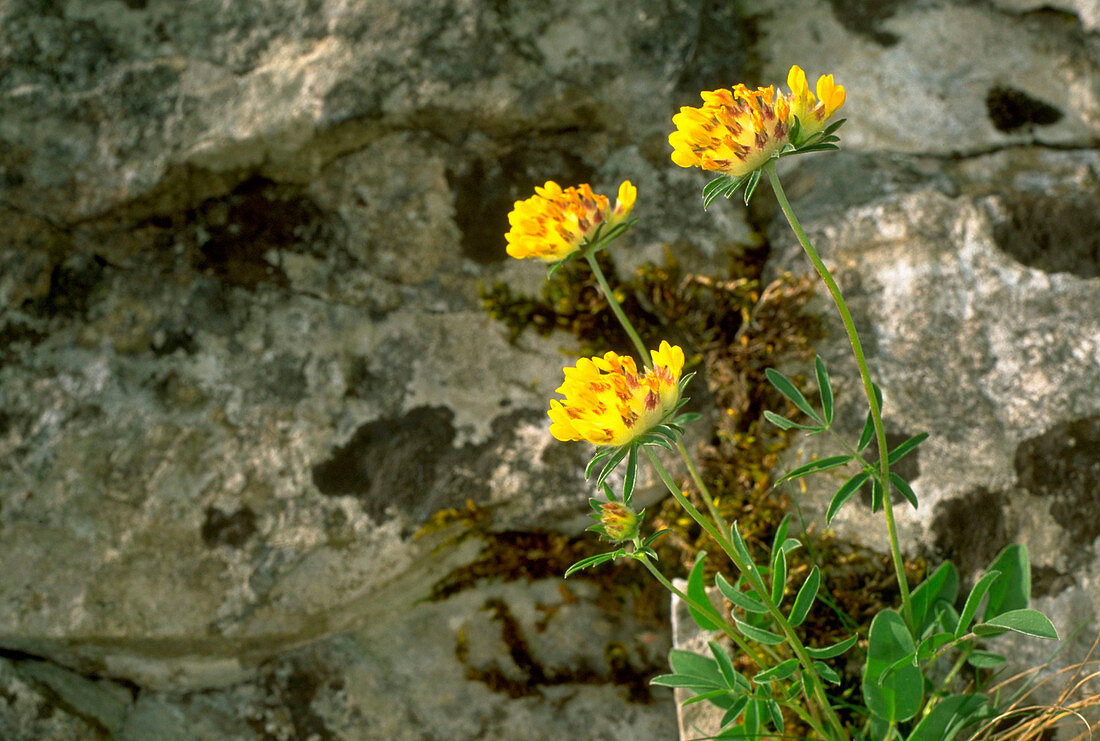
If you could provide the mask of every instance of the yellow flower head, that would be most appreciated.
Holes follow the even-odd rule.
[[[702,91],[704,104],[701,108],[683,107],[673,120],[677,128],[668,138],[673,148],[672,160],[681,167],[697,166],[708,171],[714,171],[737,177],[756,170],[787,142],[790,106],[785,96],[776,95],[774,87],[751,89],[739,84],[731,90]]]
[[[589,184],[562,189],[556,182],[548,181],[544,186],[535,188],[535,195],[523,201],[517,201],[508,216],[511,227],[506,236],[508,255],[517,258],[535,257],[546,262],[556,262],[577,251],[586,240],[592,237],[601,223],[613,226],[624,221],[632,210],[638,190],[627,180],[620,185],[617,202],[612,210],[606,196],[594,193]]]
[[[704,102],[701,108],[683,107],[673,120],[677,128],[668,138],[673,148],[672,160],[681,167],[696,167],[736,177],[750,173],[764,164],[789,141],[790,128],[796,115],[801,122],[802,140],[823,129],[825,121],[844,104],[845,92],[843,87],[834,83],[832,75],[823,76],[817,82],[817,97],[808,89],[804,72],[795,65],[788,74],[788,83],[792,90],[791,95],[776,91],[774,86],[752,90],[740,84],[729,90],[704,91],[700,94]]]
[[[788,75],[788,85],[791,89],[790,102],[791,116],[797,116],[801,124],[802,138],[811,136],[824,128],[825,121],[844,105],[846,93],[842,85],[835,85],[832,74],[821,76],[818,80],[816,87],[817,95],[809,90],[804,71],[796,65],[791,68]]]
[[[653,368],[640,375],[633,358],[609,352],[602,357],[581,358],[575,367],[564,368],[565,382],[556,390],[565,396],[565,400],[552,400],[548,414],[552,421],[550,432],[558,441],[585,440],[596,445],[622,446],[657,425],[679,402],[679,383],[684,362],[684,354],[681,348],[662,341],[660,348],[652,353]]]

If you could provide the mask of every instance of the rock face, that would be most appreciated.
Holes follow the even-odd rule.
[[[1082,2],[1057,13],[1023,3],[908,8],[835,2],[748,9],[687,1],[554,4],[340,0],[172,3],[153,0],[15,0],[0,8],[0,557],[0,736],[7,738],[353,739],[670,737],[675,724],[670,693],[649,692],[636,679],[660,670],[668,639],[662,621],[599,581],[559,582],[563,556],[584,521],[583,449],[548,440],[544,412],[572,338],[507,340],[478,307],[477,282],[501,278],[533,290],[544,275],[540,266],[506,262],[502,238],[510,205],[542,181],[592,182],[605,193],[630,177],[646,212],[619,269],[674,248],[685,265],[721,271],[761,220],[730,203],[706,215],[697,207],[701,176],[671,166],[665,139],[676,106],[697,103],[697,92],[751,77],[780,80],[790,62],[835,74],[851,90],[845,155],[807,162],[789,185],[828,259],[837,263],[873,337],[895,431],[947,424],[940,414],[966,409],[970,419],[921,453],[918,487],[929,504],[905,531],[959,558],[971,548],[952,525],[965,502],[986,503],[991,534],[1031,540],[1051,601],[1090,614],[1096,531],[1072,513],[1095,497],[1097,264],[1094,223],[1099,122],[1096,20]],[[959,333],[958,384],[931,402],[916,389],[940,369],[945,331]],[[906,328],[877,324],[873,304],[911,305],[905,289],[930,302]],[[772,231],[777,269],[799,265],[779,228]],[[514,553],[528,554],[525,569],[485,566]],[[851,392],[841,410],[857,425]],[[449,528],[432,515],[458,510]]]

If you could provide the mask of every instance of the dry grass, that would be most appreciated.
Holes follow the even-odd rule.
[[[1092,658],[1100,644],[1098,636],[1084,660],[1036,680],[1049,666],[1049,662],[1013,676],[990,689],[990,693],[1009,691],[1020,685],[1012,702],[997,716],[987,721],[970,737],[970,741],[1038,741],[1042,739],[1060,738],[1081,741],[1094,738],[1093,732],[1100,729],[1100,659]],[[1032,698],[1040,691],[1055,686],[1062,686],[1057,697],[1049,703],[1032,702]],[[1075,727],[1080,730],[1070,737]]]

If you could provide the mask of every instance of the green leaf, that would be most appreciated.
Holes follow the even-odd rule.
[[[818,648],[806,646],[807,653],[814,659],[827,659],[842,655],[854,646],[858,640],[858,635],[853,635],[846,639],[830,646]]]
[[[917,667],[917,663],[916,650],[914,653],[909,655],[904,656],[898,659],[889,666],[879,677],[876,681],[879,686],[883,685],[894,673],[907,666]]]
[[[780,548],[772,565],[771,576],[771,593],[772,601],[777,607],[781,604],[785,592],[787,572],[787,563],[784,549]]]
[[[884,505],[883,486],[877,477],[872,477],[872,492],[871,499],[872,513],[882,510]]]
[[[637,477],[638,461],[638,449],[636,445],[630,445],[629,450],[623,488],[623,500],[628,508],[631,504],[631,500]]]
[[[625,554],[625,550],[621,549],[616,551],[588,557],[575,563],[566,570],[564,577],[566,578],[576,571],[596,566]]]
[[[654,532],[643,541],[643,547],[648,547],[654,543],[658,538],[667,533],[671,530],[664,528]]]
[[[1004,664],[1007,660],[1005,656],[993,652],[981,650],[974,650],[967,658],[967,663],[977,668],[986,669],[992,669]]]
[[[673,420],[672,423],[681,426],[685,426],[702,418],[702,414],[691,412],[680,415]]]
[[[805,620],[816,597],[820,586],[820,573],[817,566],[813,566],[798,592],[788,618],[791,627],[797,627]]]
[[[764,411],[763,415],[765,419],[781,429],[785,430],[794,428],[816,432],[822,431],[824,428],[820,426],[813,426],[800,424],[780,415],[770,411]]]
[[[870,443],[875,435],[872,413],[868,411],[865,422],[856,450],[862,452]],[[871,384],[881,413],[883,406],[883,397],[881,389],[876,384]]]
[[[869,472],[864,471],[854,475],[843,484],[833,497],[826,514],[826,523],[829,524],[843,506],[870,476]]]
[[[733,619],[735,627],[746,637],[765,645],[778,645],[786,641],[783,637],[765,629],[755,627],[744,622],[734,617]]]
[[[769,698],[764,705],[770,718],[771,722],[781,736],[784,731],[784,722],[779,703]]]
[[[985,621],[1006,612],[1026,608],[1029,604],[1031,586],[1030,563],[1026,547],[1020,544],[1012,544],[1003,549],[990,566],[988,570],[996,570],[1001,573],[989,589],[987,602],[982,614]]]
[[[840,678],[836,671],[827,665],[818,661],[812,663],[823,680],[829,684],[838,685],[840,684]]]
[[[768,367],[765,371],[766,379],[782,394],[794,403],[796,407],[812,419],[820,424],[825,424],[803,395],[785,375],[774,369]]]
[[[728,697],[731,692],[727,689],[713,690],[699,694],[697,694],[681,703],[681,707],[685,707],[689,705],[710,700],[715,700],[724,699]]]
[[[610,474],[628,454],[630,449],[629,446],[622,446],[612,455],[608,459],[596,481],[596,487],[602,486],[605,480]]]
[[[993,583],[1000,575],[1000,571],[992,570],[985,573],[973,586],[962,610],[954,633],[955,637],[960,637],[967,632],[982,600],[991,587]]]
[[[915,448],[930,435],[927,433],[920,433],[911,437],[900,444],[892,451],[888,453],[888,462],[892,465],[899,461]]]
[[[698,610],[694,607],[688,606],[691,617],[702,630],[709,631],[722,630],[723,622],[721,617],[711,604],[707,596],[704,581],[704,564],[706,552],[701,550],[698,555],[688,578],[687,595],[695,602],[708,608],[705,612]]]
[[[757,168],[750,176],[745,186],[744,201],[745,205],[747,206],[761,178],[761,170]]]
[[[765,605],[753,598],[746,595],[731,584],[720,574],[717,574],[715,580],[716,584],[723,596],[736,606],[748,612],[759,614],[767,613],[767,609]]]
[[[784,661],[774,667],[758,673],[752,677],[752,682],[756,684],[764,684],[776,681],[781,681],[793,675],[798,668],[799,664],[799,659],[793,658]]]
[[[877,614],[873,620],[870,629],[867,659],[864,669],[862,684],[863,697],[867,707],[874,715],[891,722],[905,721],[915,716],[920,709],[923,698],[923,679],[919,669],[911,664],[898,669],[880,684],[879,680],[888,669],[901,659],[916,653],[912,637],[902,618],[895,610],[887,609]]]
[[[955,638],[952,633],[942,632],[938,632],[930,635],[922,640],[917,649],[917,658],[919,662],[924,662],[929,660],[939,649],[948,644],[953,642]]]
[[[719,669],[729,689],[747,691],[751,689],[751,685],[740,673],[736,671],[731,660],[725,650],[716,641],[709,641],[708,645]]]
[[[734,546],[746,566],[751,570],[756,570],[756,565],[753,561],[750,553],[740,532],[737,521],[734,521],[731,527],[731,537]]]
[[[901,476],[894,472],[890,472],[889,477],[892,484],[913,507],[914,509],[918,509],[918,500],[910,485]]]
[[[776,481],[777,484],[787,480],[791,480],[803,477],[811,473],[820,472],[843,466],[853,459],[847,455],[838,455],[819,459],[799,467],[789,472]]]
[[[832,424],[834,410],[833,406],[834,402],[833,392],[828,374],[825,365],[820,356],[815,356],[815,368],[826,425]]]
[[[950,741],[966,726],[978,719],[973,716],[986,707],[987,699],[981,695],[965,694],[945,696],[920,720],[907,737],[907,741]]]
[[[1042,613],[1033,609],[1017,609],[1000,614],[989,620],[974,627],[974,632],[980,636],[991,636],[1003,633],[1004,629],[1041,638],[1057,640],[1058,634],[1054,624]]]
[[[787,536],[791,519],[788,513],[781,520],[774,533],[770,553],[770,560],[774,568],[774,563],[778,555]]]
[[[823,133],[827,135],[830,135],[834,133],[845,123],[847,119],[839,119],[833,123],[828,126]]]
[[[675,674],[694,678],[700,682],[705,683],[714,688],[726,688],[726,683],[717,664],[713,659],[694,652],[680,649],[672,649],[669,654],[669,664]]]
[[[732,722],[742,713],[750,701],[749,695],[742,695],[734,700],[734,701],[727,709],[720,722],[720,726],[723,727]],[[745,738],[741,736],[728,735],[729,730],[713,738]]]
[[[918,636],[923,634],[935,616],[933,609],[936,604],[944,602],[952,605],[957,597],[959,579],[957,570],[951,561],[945,561],[911,593],[911,606],[914,622],[914,631]]]
[[[698,677],[679,674],[658,675],[650,680],[649,684],[673,688],[684,688],[703,693],[713,692],[717,695],[727,694],[728,689],[720,685],[715,685]]]

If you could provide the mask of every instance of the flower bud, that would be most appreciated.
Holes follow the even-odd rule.
[[[601,522],[608,537],[616,541],[624,541],[633,539],[637,534],[639,518],[633,511],[620,502],[607,502],[601,506]]]

